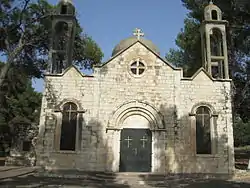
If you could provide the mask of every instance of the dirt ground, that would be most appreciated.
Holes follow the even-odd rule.
[[[54,187],[61,187],[76,188],[80,187],[93,188],[104,188],[108,187],[113,188],[141,188],[139,187],[148,188],[162,187],[171,188],[211,188],[215,187],[222,188],[250,188],[250,171],[247,171],[248,161],[250,157],[250,150],[244,148],[242,149],[235,149],[235,159],[236,173],[234,178],[225,180],[210,178],[193,177],[182,175],[184,176],[174,176],[154,175],[132,174],[106,173],[90,173],[82,174],[79,176],[72,174],[74,176],[68,177],[45,176],[41,176],[36,172],[40,169],[36,167],[33,168],[29,167],[0,167],[0,188],[9,188],[19,187],[23,188]]]
[[[173,176],[155,175],[135,174],[127,173],[129,174],[113,173],[96,173],[98,172],[87,173],[79,175],[71,174],[71,177],[63,176],[59,177],[55,176],[41,176],[37,173],[36,168],[20,167],[11,167],[9,168],[4,168],[0,169],[0,187],[4,188],[21,187],[25,188],[52,187],[63,187],[76,188],[80,187],[93,188],[104,188],[108,187],[113,188],[141,188],[139,187],[148,188],[164,187],[169,188],[211,188],[215,187],[222,188],[250,188],[250,173],[243,171],[238,171],[234,179],[228,180],[224,180],[212,178],[203,178],[181,175],[183,176]]]

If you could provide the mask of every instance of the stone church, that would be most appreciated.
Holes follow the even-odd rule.
[[[204,20],[201,26],[202,67],[191,77],[183,77],[183,69],[175,67],[160,56],[159,50],[152,41],[145,39],[141,29],[135,29],[133,36],[123,40],[114,47],[111,58],[106,62],[94,67],[94,72],[91,76],[81,73],[78,68],[72,65],[72,47],[74,40],[76,22],[74,4],[69,0],[61,0],[58,5],[58,9],[52,18],[53,31],[50,55],[50,67],[48,72],[45,76],[45,90],[43,94],[38,140],[36,145],[37,165],[50,169],[76,169],[86,171],[128,172],[175,173],[209,173],[232,174],[234,170],[234,159],[231,96],[231,81],[229,77],[226,32],[227,21],[223,20],[221,11],[213,2],[204,8]]]

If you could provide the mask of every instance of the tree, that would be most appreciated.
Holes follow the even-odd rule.
[[[170,49],[170,50],[166,56],[166,58],[169,62],[173,62],[176,66],[183,67],[185,76],[192,76],[196,70],[200,67],[201,67],[201,43],[199,31],[200,23],[198,22],[194,19],[190,18],[186,18],[184,21],[184,30],[183,30],[177,35],[176,44],[179,48],[180,49]]]
[[[248,136],[246,134],[245,127],[250,124],[250,65],[249,61],[250,53],[250,31],[249,27],[250,23],[250,1],[238,0],[222,0],[224,1],[215,0],[213,3],[220,7],[223,13],[223,19],[229,21],[229,25],[227,27],[227,35],[229,58],[230,77],[233,79],[234,96],[233,97],[233,110],[235,118],[235,123],[234,127],[238,127],[237,129],[235,128],[237,144],[240,145],[239,141],[241,140],[242,134],[244,134],[244,143],[247,143]],[[197,69],[201,66],[201,45],[199,29],[203,20],[204,8],[208,5],[208,1],[200,0],[182,0],[183,4],[189,11],[184,23],[184,28],[177,36],[176,43],[178,47],[177,49],[170,49],[169,53],[166,55],[166,59],[184,68],[184,76],[192,76]],[[248,140],[248,144],[250,144],[250,140]]]
[[[45,0],[0,0],[0,54],[4,55],[7,59],[4,63],[0,63],[0,146],[9,146],[11,141],[21,134],[24,135],[35,125],[36,129],[39,119],[42,94],[35,91],[32,87],[31,78],[43,78],[43,73],[47,66],[51,32],[52,27],[51,14],[56,7],[51,5]],[[73,63],[82,68],[90,69],[94,65],[100,63],[103,54],[97,44],[89,36],[84,33],[78,22],[77,23],[75,41],[74,46]]]
[[[249,31],[250,15],[249,9],[250,5],[250,1],[242,1],[226,0],[224,1],[214,1],[215,4],[219,6],[222,10],[223,14],[223,18],[229,22],[227,29],[228,37],[227,35],[228,41],[229,61],[232,77],[237,72],[241,71],[239,63],[244,61],[245,56],[249,56],[249,49],[250,45],[249,40],[250,29]],[[186,19],[184,25],[184,30],[180,32],[177,36],[176,43],[179,49],[171,49],[169,54],[167,54],[166,58],[171,61],[175,61],[182,58],[186,62],[183,64],[188,65],[188,69],[186,74],[190,75],[190,71],[197,69],[197,61],[200,66],[201,59],[200,52],[201,45],[200,42],[200,37],[199,28],[203,19],[204,8],[208,5],[208,2],[203,0],[182,0],[183,4],[189,11]],[[179,54],[180,50],[183,53]]]
[[[250,143],[250,122],[244,122],[238,115],[235,119],[234,128],[233,126],[234,130],[234,144],[236,147],[249,145]]]
[[[0,75],[0,86],[1,86],[8,71],[12,64],[22,66],[28,76],[39,78],[42,77],[43,72],[47,66],[47,60],[50,42],[51,28],[51,21],[50,16],[53,11],[54,6],[50,5],[46,0],[39,0],[35,1],[27,0],[2,0],[0,7],[0,53],[4,54],[7,58],[5,65],[1,70]],[[73,54],[74,63],[79,66],[85,68],[91,68],[95,64],[100,63],[103,56],[103,54],[97,44],[87,35],[83,33],[84,32],[77,21],[77,27],[74,46],[74,56]]]
[[[42,94],[34,91],[32,87],[31,79],[27,76],[23,70],[13,65],[10,66],[8,73],[0,89],[0,143],[6,148],[14,138],[21,134],[26,134],[27,129],[34,124],[37,126],[39,119]],[[0,71],[5,65],[4,63],[0,63]]]

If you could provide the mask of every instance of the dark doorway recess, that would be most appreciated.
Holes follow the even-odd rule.
[[[151,172],[151,166],[152,144],[152,132],[148,129],[124,129],[121,131],[120,150],[120,172]]]

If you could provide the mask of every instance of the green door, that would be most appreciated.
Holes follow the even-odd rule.
[[[120,150],[120,172],[149,172],[151,171],[151,167],[152,139],[152,134],[150,130],[148,129],[124,129],[121,131]]]

